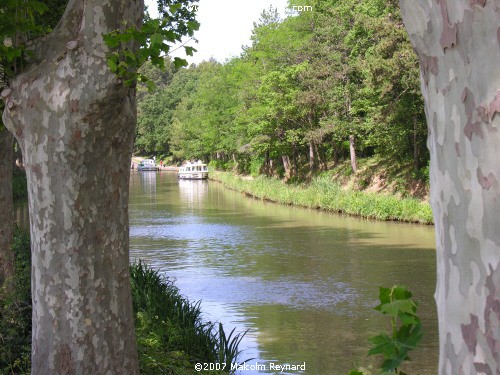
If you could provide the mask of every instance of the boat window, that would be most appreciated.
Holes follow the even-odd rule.
[[[186,171],[190,171],[191,170],[190,167],[186,167]]]
[[[203,170],[206,171],[208,170],[207,166],[203,166]]]

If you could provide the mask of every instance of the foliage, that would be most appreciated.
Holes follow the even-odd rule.
[[[124,30],[116,30],[104,36],[104,41],[111,50],[108,56],[108,67],[119,77],[123,78],[126,86],[133,86],[137,81],[146,83],[150,89],[154,89],[154,84],[147,76],[142,74],[138,69],[148,61],[160,68],[165,68],[165,60],[162,56],[169,53],[173,44],[181,41],[183,36],[193,37],[195,31],[199,29],[199,24],[195,19],[195,8],[192,4],[198,2],[195,0],[159,0],[158,9],[161,18],[155,19],[146,16],[141,27],[129,26]],[[188,65],[183,58],[175,57],[173,62],[176,68]],[[131,51],[126,47],[133,41],[139,46],[138,51]],[[192,47],[184,46],[186,54],[190,56],[197,50]]]
[[[104,41],[110,49],[108,56],[108,67],[129,86],[135,86],[137,81],[145,83],[151,90],[155,84],[144,74],[138,70],[142,66],[148,61],[159,68],[165,68],[165,61],[163,57],[170,52],[173,44],[181,41],[184,36],[189,36],[193,40],[194,31],[199,30],[199,24],[196,20],[196,8],[193,4],[198,0],[158,0],[158,10],[160,18],[156,19],[150,18],[147,13],[140,27],[124,24],[121,30],[114,30],[104,36]],[[8,77],[16,76],[26,65],[26,61],[29,54],[29,46],[30,41],[51,31],[59,21],[67,5],[67,0],[6,0],[0,12],[0,65],[3,69],[3,73]],[[187,66],[187,62],[182,58],[176,57],[173,62],[176,68]],[[197,50],[190,46],[183,45],[186,55],[190,56]],[[138,47],[136,52],[130,49],[131,42]]]
[[[250,46],[245,47],[241,55],[222,64],[212,61],[181,69],[175,75],[193,76],[190,91],[172,90],[169,97],[152,94],[141,99],[160,112],[161,121],[149,121],[155,117],[145,112],[139,113],[139,122],[146,124],[137,138],[137,149],[173,155],[177,160],[192,159],[216,160],[221,165],[231,164],[241,173],[279,175],[289,167],[289,178],[303,178],[329,168],[340,160],[349,157],[349,138],[354,135],[356,153],[360,156],[380,155],[396,163],[412,163],[416,176],[424,176],[418,171],[427,164],[425,116],[420,91],[418,62],[404,30],[397,1],[328,0],[323,2],[302,1],[300,5],[313,5],[314,11],[291,14],[282,20],[274,9],[264,10],[259,20],[255,23]],[[283,160],[290,160],[289,166]]]
[[[27,188],[27,182],[26,175],[24,172],[20,171],[15,171],[13,174],[12,182],[13,188],[13,200],[16,201],[26,199],[28,195]]]
[[[398,369],[404,361],[409,361],[408,352],[416,348],[422,337],[420,321],[416,314],[417,304],[411,300],[412,294],[406,287],[396,285],[391,288],[386,288],[380,287],[380,292],[379,296],[380,304],[375,308],[384,314],[389,315],[391,320],[392,332],[390,336],[384,333],[382,333],[369,339],[373,346],[369,351],[367,355],[382,355],[383,359],[381,369],[377,374],[381,375],[388,374],[394,374],[405,375],[404,372]],[[348,375],[363,375],[367,372],[359,370],[351,370]]]
[[[47,3],[43,1],[6,0],[1,9],[0,14],[0,64],[3,68],[3,73],[7,76],[12,76],[21,68],[24,63],[27,51],[27,46],[26,42],[33,36],[42,34],[49,28],[45,28],[36,21],[48,11]]]
[[[16,228],[12,249],[14,253],[14,261],[15,271],[14,276],[14,286],[13,290],[9,292],[0,289],[0,374],[29,374],[31,366],[31,286],[31,255],[29,234]]]

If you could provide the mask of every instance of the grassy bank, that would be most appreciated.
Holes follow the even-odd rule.
[[[164,374],[195,374],[194,363],[236,362],[241,335],[226,335],[221,324],[203,322],[199,303],[192,303],[182,296],[173,283],[142,262],[130,266],[131,284],[140,370],[141,374],[151,375]],[[31,296],[30,279],[31,275],[30,242],[28,233],[17,231],[15,235],[13,250],[15,254],[15,286],[13,292],[0,294],[0,374],[30,374],[31,338]],[[219,372],[204,372],[208,374],[216,374]]]
[[[260,176],[254,178],[237,176],[229,172],[213,171],[209,177],[220,182],[226,187],[242,192],[253,197],[284,204],[321,209],[329,211],[338,212],[379,220],[392,220],[428,224],[433,222],[432,213],[428,203],[414,198],[402,198],[392,195],[360,191],[346,190],[339,184],[332,180],[331,176],[326,175],[314,177],[308,184],[289,184],[277,179]]]

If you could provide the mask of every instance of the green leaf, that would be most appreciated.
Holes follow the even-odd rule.
[[[119,46],[120,44],[120,38],[118,38],[115,34],[111,33],[103,36],[104,41],[109,48],[115,48]]]
[[[107,63],[108,66],[112,72],[116,72],[118,68],[118,66],[115,60],[111,58],[108,58]]]
[[[400,300],[404,299],[408,299],[412,297],[412,293],[404,286],[394,286],[392,289],[393,299]]]
[[[396,353],[396,347],[395,343],[387,334],[381,334],[370,338],[368,341],[374,345],[374,347],[368,351],[368,355],[372,355],[381,354],[385,356],[385,357],[389,357]]]
[[[162,34],[158,33],[153,33],[150,38],[150,42],[152,46],[161,46],[162,42],[163,44],[164,37]]]
[[[396,300],[390,303],[386,303],[380,306],[380,310],[382,313],[386,313],[396,318],[401,312],[413,315],[415,311],[415,304],[410,300]]]
[[[191,56],[193,56],[193,52],[196,52],[197,50],[195,48],[187,46],[185,46],[186,55]]]
[[[385,360],[382,364],[382,369],[389,372],[398,368],[406,358],[406,354],[404,357],[397,356],[393,358]]]
[[[412,325],[420,323],[418,317],[412,314],[408,314],[400,312],[399,317],[404,325]]]
[[[177,4],[170,5],[169,8],[169,9],[172,14],[175,14],[177,11],[182,5],[181,3],[177,3]]]
[[[188,29],[190,32],[197,31],[199,29],[200,25],[197,21],[188,21],[187,24]]]
[[[348,375],[364,375],[361,371],[357,370],[350,370],[348,373]]]
[[[171,30],[165,30],[163,33],[165,39],[170,42],[174,42],[181,39],[180,35]]]
[[[177,57],[175,57],[174,60],[174,64],[175,68],[187,67],[189,65],[187,61],[184,59]]]
[[[389,288],[379,287],[379,297],[380,303],[381,305],[386,304],[391,302],[390,296],[391,294],[391,289]],[[380,310],[380,304],[377,308],[377,310]]]

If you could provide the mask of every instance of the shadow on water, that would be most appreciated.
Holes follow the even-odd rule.
[[[306,374],[341,374],[358,365],[374,361],[366,358],[367,339],[380,331],[389,329],[387,321],[372,309],[377,304],[378,286],[407,285],[420,303],[420,313],[426,333],[422,348],[413,355],[414,362],[406,369],[409,374],[437,374],[437,322],[433,297],[435,281],[435,252],[433,227],[370,221],[312,210],[279,205],[246,197],[236,192],[228,191],[214,181],[178,181],[173,173],[143,173],[133,172],[131,176],[130,212],[131,216],[131,256],[142,258],[175,280],[181,291],[192,301],[201,300],[207,319],[220,320],[230,328],[235,327],[240,331],[251,328],[241,344],[246,351],[241,358],[257,357],[259,363],[300,364],[306,361]]]

